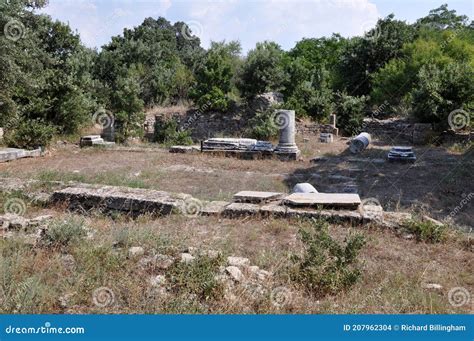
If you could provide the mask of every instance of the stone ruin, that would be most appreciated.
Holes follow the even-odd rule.
[[[291,110],[278,110],[275,114],[275,123],[280,127],[280,136],[278,146],[273,146],[271,142],[265,141],[258,141],[254,139],[240,138],[213,138],[205,140],[201,144],[201,151],[204,153],[223,154],[227,156],[232,156],[249,159],[258,158],[271,158],[276,157],[281,160],[295,160],[299,157],[300,153],[295,141],[295,111]]]

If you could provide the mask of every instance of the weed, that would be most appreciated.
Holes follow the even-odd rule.
[[[439,243],[445,240],[447,236],[447,229],[445,225],[438,225],[430,221],[411,220],[406,223],[405,228],[411,233],[415,235],[417,241],[431,243]]]
[[[356,283],[361,274],[360,270],[357,266],[358,256],[360,251],[365,244],[365,238],[361,235],[354,235],[346,238],[345,243],[341,244],[330,236],[328,223],[321,220],[317,220],[308,228],[301,228],[300,233],[301,239],[304,245],[304,252],[302,256],[293,255],[293,259],[296,265],[296,269],[292,274],[292,279],[304,285],[310,290],[319,296],[336,293],[349,287]]]
[[[47,245],[54,247],[66,247],[71,244],[76,243],[80,241],[86,236],[87,232],[84,226],[84,220],[80,218],[74,218],[70,217],[65,220],[59,220],[55,221],[50,224],[45,236],[44,243]]]

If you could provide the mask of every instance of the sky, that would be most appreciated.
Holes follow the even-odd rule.
[[[50,15],[54,18],[69,23],[71,27],[79,33],[83,42],[89,47],[98,48],[108,43],[113,35],[121,35],[124,28],[132,28],[141,24],[145,18],[162,16],[173,23],[177,21],[186,22],[194,34],[200,38],[203,47],[208,47],[211,41],[240,40],[244,54],[258,42],[268,40],[276,41],[286,50],[291,49],[300,38],[330,36],[335,32],[347,37],[360,35],[372,28],[378,19],[394,13],[396,18],[410,23],[428,14],[429,10],[436,8],[447,1],[449,8],[474,20],[474,0],[411,0],[254,0],[78,0],[49,0],[49,5],[40,11]]]

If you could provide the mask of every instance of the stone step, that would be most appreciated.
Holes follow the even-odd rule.
[[[338,193],[294,193],[282,199],[286,205],[300,207],[316,207],[320,206],[326,208],[330,207],[332,208],[336,208],[357,209],[361,203],[360,198],[358,194]]]

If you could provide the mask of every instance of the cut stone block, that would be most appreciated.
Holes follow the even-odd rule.
[[[236,202],[249,203],[257,203],[268,202],[274,200],[280,199],[284,195],[283,193],[273,192],[246,191],[242,191],[234,195],[234,201]]]
[[[320,142],[323,143],[333,143],[334,141],[333,134],[331,133],[320,133]]]
[[[230,205],[226,206],[225,211],[224,209],[223,215],[227,217],[238,217],[243,216],[254,215],[258,214],[260,210],[260,206],[256,204],[242,203],[231,203]]]
[[[171,214],[174,209],[178,210],[183,201],[192,197],[185,194],[179,194],[153,190],[141,189],[124,187],[106,186],[79,185],[74,187],[70,187],[54,192],[52,198],[52,203],[66,203],[69,208],[84,211],[91,209],[99,209],[125,212],[138,215],[147,213],[160,214],[162,215]]]
[[[397,161],[414,162],[416,161],[416,157],[414,152],[413,151],[412,147],[402,147],[398,146],[400,147],[393,147],[388,154],[388,160],[391,161]]]
[[[169,150],[170,153],[199,153],[200,151],[200,147],[196,146],[171,146]]]
[[[257,140],[253,139],[239,138],[212,138],[207,140],[202,143],[203,150],[247,150],[252,146],[257,144]]]
[[[360,198],[358,194],[334,193],[294,193],[284,198],[284,203],[291,206],[299,206],[303,207],[320,206],[325,207],[344,208],[357,209],[361,202]]]
[[[209,202],[205,202],[199,214],[211,216],[212,215],[219,215],[223,213],[225,209],[226,206],[230,204],[229,202],[221,201],[213,201]]]
[[[12,161],[13,160],[21,158],[36,157],[42,156],[41,155],[41,149],[31,150],[32,151],[22,149],[12,148],[0,148],[0,162]]]

